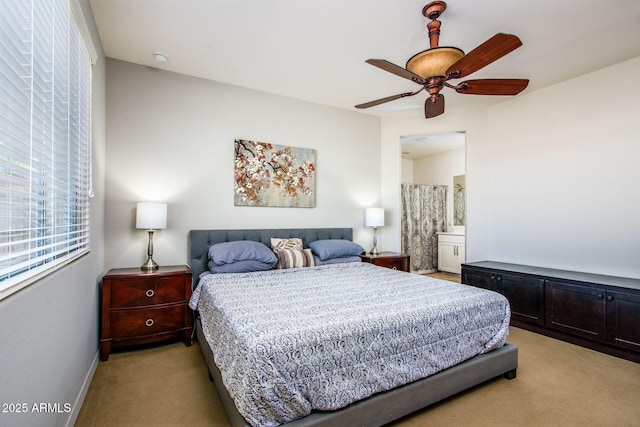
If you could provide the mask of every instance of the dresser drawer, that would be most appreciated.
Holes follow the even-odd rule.
[[[184,304],[178,304],[174,306],[143,309],[134,309],[111,311],[111,330],[113,339],[118,339],[136,337],[155,334],[184,328],[185,308]]]
[[[185,300],[185,291],[184,276],[170,276],[166,277],[157,277],[141,280],[113,279],[111,283],[111,308],[138,307],[177,302],[181,302]]]

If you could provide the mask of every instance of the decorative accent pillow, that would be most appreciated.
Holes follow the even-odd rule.
[[[286,249],[287,250],[302,250],[303,246],[302,239],[298,238],[291,238],[287,239],[281,238],[271,238],[271,249],[275,252]]]
[[[309,243],[309,246],[312,250],[314,254],[318,256],[320,260],[324,261],[328,259],[355,256],[361,255],[364,251],[363,247],[356,243],[348,240],[334,239],[327,239],[325,240],[319,240]]]
[[[288,268],[281,265],[281,258],[277,253],[283,250],[302,250],[303,246],[302,239],[298,238],[271,238],[271,248],[276,255],[278,259],[277,263],[275,267],[277,269]]]
[[[236,241],[220,243],[212,245],[209,249],[209,259],[216,265],[221,265],[234,263],[240,261],[258,261],[267,264],[275,265],[277,261],[275,254],[265,245],[260,242],[245,240],[243,241]]]
[[[287,269],[288,268],[309,267],[315,265],[314,258],[311,249],[305,249],[301,250],[293,249],[294,250],[287,249],[283,249],[275,252],[277,256],[278,260],[277,268]]]

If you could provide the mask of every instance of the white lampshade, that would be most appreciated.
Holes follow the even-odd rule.
[[[379,207],[374,207],[365,209],[365,227],[377,227],[385,225],[384,216],[384,209]]]
[[[149,230],[165,229],[167,222],[167,204],[163,203],[147,202],[137,202],[136,221],[136,229],[147,229]]]

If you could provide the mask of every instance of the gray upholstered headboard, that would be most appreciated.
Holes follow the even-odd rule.
[[[199,275],[208,269],[208,250],[211,245],[218,243],[241,240],[251,240],[260,242],[270,247],[271,241],[271,237],[282,238],[301,238],[305,248],[311,242],[324,239],[341,239],[352,240],[353,232],[352,228],[317,228],[313,229],[258,229],[236,230],[191,230],[189,233],[189,264],[192,270],[193,276],[193,287],[198,284]]]

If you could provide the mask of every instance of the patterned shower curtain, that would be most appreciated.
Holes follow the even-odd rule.
[[[401,188],[402,205],[401,220],[401,248],[403,253],[410,255],[410,271],[422,274],[436,271],[438,258],[437,243],[437,232],[446,232],[447,185],[431,185],[402,183]]]

